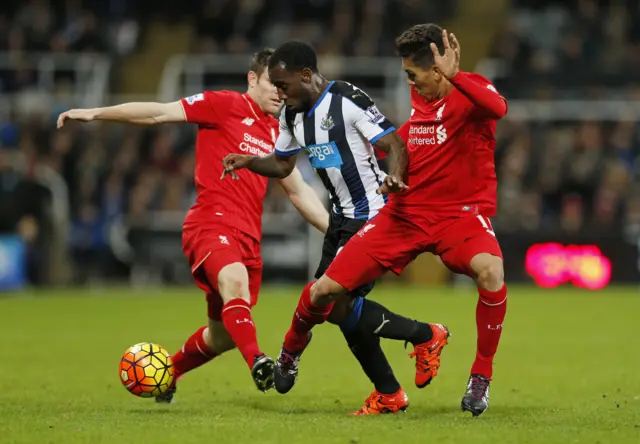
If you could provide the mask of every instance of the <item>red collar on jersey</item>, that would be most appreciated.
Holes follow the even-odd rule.
[[[244,93],[243,96],[247,102],[253,113],[258,120],[263,117],[266,117],[267,115],[256,102],[252,99],[248,93]]]

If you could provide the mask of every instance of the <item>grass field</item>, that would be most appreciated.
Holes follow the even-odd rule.
[[[128,346],[140,341],[156,341],[174,352],[203,321],[204,305],[201,294],[194,290],[119,290],[31,293],[0,299],[0,443],[232,443],[382,443],[640,443],[640,295],[637,289],[615,289],[594,293],[571,289],[541,291],[526,287],[512,288],[502,344],[497,359],[489,411],[477,419],[459,412],[459,406],[475,349],[475,297],[472,292],[443,289],[380,287],[373,296],[399,312],[447,324],[454,335],[444,352],[441,373],[431,386],[421,391],[413,387],[413,365],[400,342],[383,343],[412,404],[406,414],[394,416],[356,418],[346,414],[359,407],[372,389],[334,327],[321,326],[303,360],[299,382],[288,396],[256,391],[239,353],[233,351],[182,379],[175,405],[158,407],[154,401],[132,397],[120,384],[117,369],[119,357]],[[255,314],[261,344],[266,351],[276,356],[297,299],[298,288],[265,288]]]

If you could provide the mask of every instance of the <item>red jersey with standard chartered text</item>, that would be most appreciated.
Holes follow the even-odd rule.
[[[456,87],[450,94],[438,100],[429,101],[412,89],[411,93],[412,103],[411,117],[397,132],[406,143],[410,158],[408,172],[408,190],[398,194],[389,194],[388,210],[401,216],[424,213],[457,216],[472,212],[486,216],[494,216],[496,209],[497,184],[494,159],[496,119],[474,103]],[[487,79],[475,73],[458,73],[466,77],[465,82],[477,82],[487,89],[481,93],[495,94],[496,99],[504,100]]]
[[[223,170],[222,161],[225,156],[231,153],[255,155],[261,156],[271,154],[278,135],[278,121],[271,116],[265,114],[257,104],[246,94],[226,90],[221,91],[206,91],[181,100],[187,121],[198,124],[198,131],[196,143],[196,163],[194,176],[197,193],[196,201],[187,214],[184,225],[186,227],[213,225],[221,224],[235,228],[259,241],[261,237],[263,202],[267,188],[268,178],[256,174],[246,169],[237,172],[240,180],[232,180],[231,176],[220,180]]]

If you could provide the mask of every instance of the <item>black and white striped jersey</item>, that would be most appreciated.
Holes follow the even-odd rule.
[[[385,175],[379,168],[372,145],[383,136],[395,130],[394,126],[384,115],[380,113],[372,99],[360,89],[345,81],[333,81],[328,86],[313,108],[306,113],[294,113],[285,108],[280,117],[280,133],[275,146],[275,153],[283,157],[305,150],[312,165],[315,169],[329,193],[333,204],[333,211],[348,218],[368,220],[375,216],[386,202],[388,196],[375,194]]]

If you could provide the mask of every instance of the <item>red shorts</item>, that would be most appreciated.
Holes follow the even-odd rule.
[[[217,276],[222,268],[232,263],[240,262],[244,264],[248,272],[251,307],[257,303],[262,277],[262,270],[263,266],[260,254],[260,242],[236,229],[219,225],[211,228],[198,228],[184,227],[182,238],[183,251],[189,262],[195,282],[206,294],[208,309],[208,318],[220,321],[223,302],[218,290],[218,283]]]
[[[410,221],[383,210],[380,214],[366,224],[357,234],[352,237],[326,271],[326,275],[350,291],[381,276],[385,271],[390,270],[398,274],[421,253],[428,252],[438,255],[446,266],[454,272],[471,276],[470,261],[478,253],[488,253],[502,258],[502,253],[488,218],[472,214],[460,217],[444,217],[440,216],[426,217],[415,217]]]

